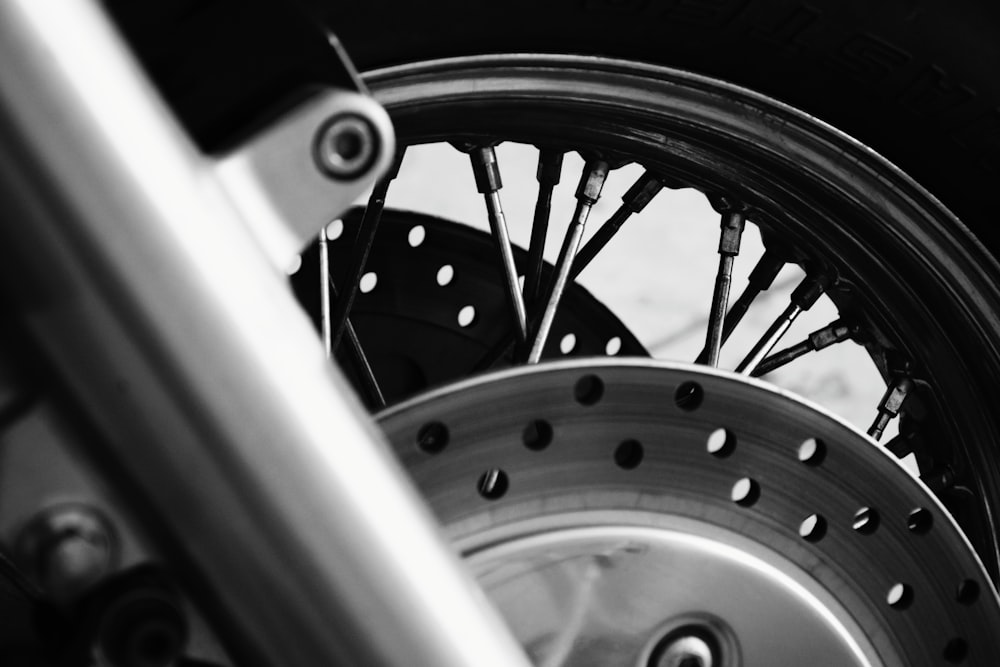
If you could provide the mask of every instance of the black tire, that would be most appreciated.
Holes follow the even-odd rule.
[[[967,0],[892,0],[875,4],[869,0],[712,0],[515,0],[504,2],[445,1],[417,3],[371,0],[360,4],[311,0],[337,34],[360,70],[433,58],[485,53],[552,52],[605,55],[670,66],[716,77],[765,93],[820,118],[877,150],[938,197],[997,255],[1000,243],[991,193],[1000,174],[1000,4]]]

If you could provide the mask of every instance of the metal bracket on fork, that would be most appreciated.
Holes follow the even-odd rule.
[[[219,635],[241,664],[304,666],[340,664],[526,667],[528,659],[460,564],[403,471],[324,354],[316,333],[273,263],[281,253],[263,254],[261,231],[250,232],[233,205],[253,182],[283,186],[260,197],[278,211],[290,176],[270,173],[262,162],[287,131],[300,164],[332,175],[323,185],[336,192],[338,173],[361,173],[368,160],[362,146],[331,131],[343,117],[329,118],[332,106],[284,119],[218,162],[196,148],[144,76],[95,0],[8,0],[0,3],[0,191],[5,217],[0,227],[0,273],[41,351],[99,436],[87,441],[86,450],[106,465],[102,470],[145,510],[170,559],[214,622]],[[386,139],[367,171],[371,174],[393,147]],[[288,246],[306,232],[285,229]],[[365,131],[349,117],[345,132]]]
[[[196,10],[181,3],[153,0],[139,4],[121,0],[106,0],[106,6],[148,76],[200,152],[208,157],[207,166],[219,177],[230,199],[272,260],[283,270],[320,229],[347,208],[389,165],[393,149],[393,131],[386,112],[370,98],[347,53],[326,26],[299,3],[270,0],[216,0]]]
[[[211,163],[227,194],[270,258],[281,269],[286,269],[301,250],[318,232],[357,199],[391,163],[394,149],[393,131],[388,115],[378,103],[366,95],[344,90],[322,92],[301,103]]]

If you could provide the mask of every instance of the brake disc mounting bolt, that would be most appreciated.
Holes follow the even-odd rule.
[[[118,541],[112,526],[102,513],[87,505],[74,503],[56,506],[44,510],[29,521],[17,536],[14,547],[17,559],[52,600],[60,604],[70,604],[113,570],[118,558]]]
[[[358,178],[369,171],[374,163],[378,152],[378,135],[370,121],[355,113],[343,113],[330,118],[318,131],[314,143],[314,157],[317,165],[323,174],[337,180],[352,180]]]
[[[692,634],[678,636],[670,641],[654,658],[650,663],[649,667],[713,667],[714,663],[712,649],[702,637]]]

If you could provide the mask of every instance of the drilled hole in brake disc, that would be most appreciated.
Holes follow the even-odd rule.
[[[490,235],[464,225],[417,213],[388,209],[382,214],[377,237],[365,266],[365,276],[351,312],[351,322],[389,405],[433,386],[481,372],[485,367],[504,368],[511,364],[510,352],[504,344],[510,332],[510,316],[502,282],[497,280],[496,249]],[[571,356],[649,356],[645,349],[619,319],[576,282],[566,290],[542,359]],[[336,238],[328,231],[332,283],[336,286],[344,284],[343,274],[349,264],[361,219],[361,210],[351,210],[335,223]],[[319,326],[318,250],[315,245],[302,254],[302,267],[290,277],[296,297]],[[345,345],[336,352],[341,368],[363,397],[362,381]],[[514,247],[514,261],[521,275],[528,260],[525,250]],[[553,268],[546,263],[541,274],[542,285],[550,282]]]

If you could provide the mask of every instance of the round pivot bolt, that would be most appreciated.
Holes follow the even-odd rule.
[[[113,570],[117,559],[117,542],[113,528],[106,518],[95,509],[81,504],[67,504],[49,508],[36,516],[23,528],[16,541],[15,549],[18,560],[53,601],[62,604],[69,604]]]
[[[99,629],[98,645],[105,661],[115,667],[174,667],[185,653],[189,637],[189,628],[179,600],[172,592],[154,587],[145,587],[126,593],[106,610]]]
[[[315,159],[322,173],[339,180],[353,180],[365,174],[374,163],[378,152],[378,139],[375,129],[367,119],[355,114],[341,114],[329,119],[318,132],[315,143]]]
[[[648,667],[718,667],[717,652],[713,648],[709,639],[700,632],[686,632],[682,629],[671,633],[661,641],[650,657]]]

